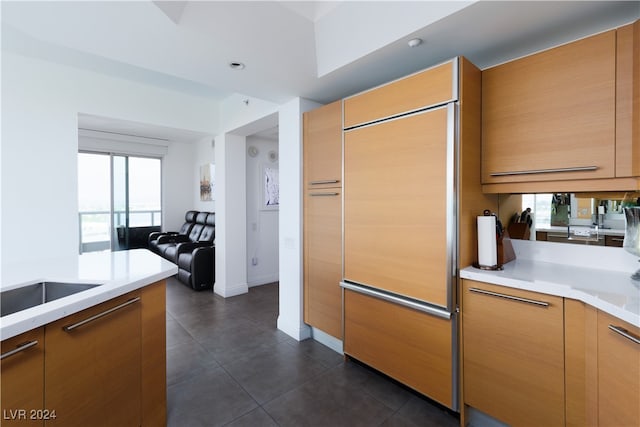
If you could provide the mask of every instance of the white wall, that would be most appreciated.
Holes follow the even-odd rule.
[[[196,209],[193,193],[187,190],[193,188],[195,193],[198,189],[199,182],[195,182],[193,167],[196,146],[192,143],[178,142],[171,142],[168,147],[168,153],[162,158],[162,196],[163,218],[162,230],[167,231],[177,231],[185,221],[185,215],[186,211]]]
[[[247,239],[247,281],[249,287],[278,281],[279,255],[278,235],[279,229],[278,219],[279,215],[279,209],[264,209],[262,202],[263,193],[262,188],[262,168],[265,166],[278,168],[277,159],[274,163],[268,158],[269,151],[278,153],[278,141],[249,136],[246,139],[246,147],[252,146],[258,148],[258,154],[254,157],[246,155]]]
[[[216,195],[215,189],[213,196],[214,200],[210,201],[200,201],[199,181],[200,167],[207,164],[215,164],[214,142],[214,138],[206,138],[196,143],[194,148],[195,150],[194,165],[191,171],[194,204],[194,209],[200,211],[215,212],[216,205],[215,201]]]
[[[13,262],[32,261],[77,253],[78,245],[77,188],[78,112],[200,132],[216,135],[219,110],[218,104],[208,99],[123,80],[2,51],[2,117],[1,200],[3,209],[0,230],[2,238],[2,265]],[[179,207],[182,213],[191,206]],[[165,203],[171,196],[165,194]]]

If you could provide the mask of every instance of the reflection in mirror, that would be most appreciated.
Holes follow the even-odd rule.
[[[499,194],[499,218],[507,229],[511,238],[520,239],[544,240],[571,243],[622,246],[625,226],[623,207],[640,206],[640,192],[603,192],[601,193],[560,193],[538,194]]]

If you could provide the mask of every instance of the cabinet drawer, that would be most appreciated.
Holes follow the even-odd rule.
[[[563,298],[463,280],[462,311],[464,402],[510,425],[549,426],[564,426],[564,411],[565,407],[563,305]]]
[[[605,235],[605,246],[620,247],[624,246],[623,245],[624,240],[624,236],[611,236],[607,235],[606,237]]]
[[[367,364],[448,407],[453,408],[453,373],[454,356],[452,348],[453,321],[439,318],[408,308],[345,289],[345,332],[344,349],[345,353]]]
[[[457,100],[457,58],[445,63],[348,98],[344,99],[344,127],[348,128],[386,118]]]

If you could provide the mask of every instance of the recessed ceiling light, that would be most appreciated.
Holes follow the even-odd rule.
[[[241,70],[245,68],[245,66],[243,63],[239,62],[230,62],[229,64],[230,68],[231,68],[235,70]]]
[[[419,46],[421,43],[422,45],[423,40],[419,38],[415,38],[408,41],[408,46],[412,48]]]

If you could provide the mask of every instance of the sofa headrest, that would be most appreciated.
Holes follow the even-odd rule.
[[[207,212],[199,212],[196,217],[196,221],[195,222],[199,224],[206,224],[206,222],[208,214]]]
[[[207,225],[211,225],[215,226],[215,212],[211,212],[207,217],[206,222]]]
[[[191,211],[187,211],[185,215],[185,221],[188,222],[195,222],[196,216],[197,216],[199,212],[194,210],[189,210]]]

